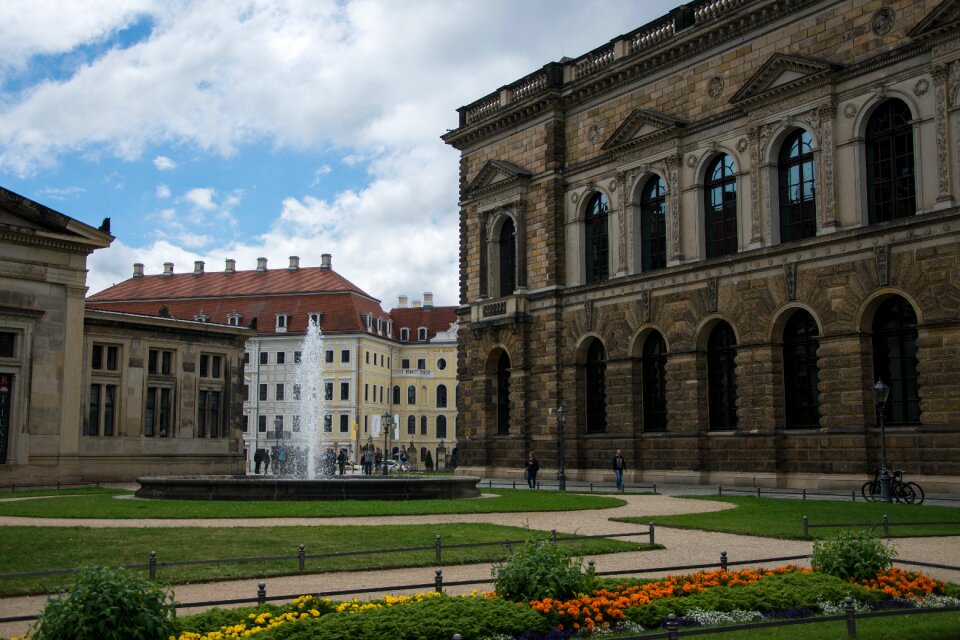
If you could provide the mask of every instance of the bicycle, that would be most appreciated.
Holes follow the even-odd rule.
[[[921,486],[914,482],[903,482],[903,471],[891,471],[890,476],[890,498],[898,503],[913,504],[923,504],[925,497],[924,492]],[[866,501],[880,501],[882,492],[881,471],[877,470],[873,479],[864,483],[861,489],[861,494]]]

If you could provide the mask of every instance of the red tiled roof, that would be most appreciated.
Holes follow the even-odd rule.
[[[411,342],[417,341],[417,330],[421,327],[426,327],[428,331],[428,339],[432,339],[438,331],[447,331],[452,323],[457,322],[456,307],[452,306],[442,306],[438,307],[424,307],[396,308],[391,310],[390,314],[394,324],[394,336],[399,339],[401,327],[410,329]]]

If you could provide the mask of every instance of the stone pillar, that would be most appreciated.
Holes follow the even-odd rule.
[[[608,360],[605,373],[605,379],[607,426],[606,432],[616,438],[632,438],[636,431],[633,421],[633,408],[634,400],[632,390],[632,361],[627,357],[614,360]]]
[[[780,361],[777,346],[769,344],[759,344],[738,347],[736,360],[738,429],[746,431],[773,430],[776,425],[775,419],[776,407],[783,404],[782,381],[782,369],[776,364]]]
[[[66,286],[63,315],[64,328],[63,341],[63,352],[62,385],[59,416],[60,421],[58,455],[63,456],[74,456],[78,454],[81,424],[78,408],[85,406],[81,400],[83,396],[82,387],[86,379],[84,373],[84,341],[83,337],[84,319],[84,296],[87,288],[83,286]]]
[[[706,360],[705,354],[695,352],[669,354],[666,364],[668,423],[667,428],[668,432],[677,433],[681,432],[692,433],[706,431],[708,411],[707,397]]]
[[[829,429],[836,428],[863,428],[874,425],[875,419],[871,386],[872,360],[870,337],[863,335],[821,336],[818,357],[821,427]]]
[[[917,348],[918,370],[918,384],[920,397],[921,421],[923,425],[960,425],[960,396],[956,393],[960,385],[960,338],[957,334],[956,329],[949,325],[918,326]]]

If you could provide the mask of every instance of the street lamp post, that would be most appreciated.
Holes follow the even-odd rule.
[[[558,454],[558,489],[565,492],[565,477],[564,432],[565,421],[567,410],[561,405],[557,410],[557,416],[558,438],[557,442]]]
[[[881,472],[880,477],[881,501],[891,503],[890,484],[890,475],[887,460],[884,420],[885,406],[891,388],[879,378],[873,388],[877,409],[881,440]]]
[[[383,429],[384,437],[384,445],[382,457],[383,471],[385,477],[388,473],[388,441],[392,420],[390,413],[385,412],[382,417],[382,423],[381,428]]]

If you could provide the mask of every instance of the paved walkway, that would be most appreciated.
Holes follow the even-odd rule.
[[[626,495],[622,496],[628,504],[614,509],[567,512],[471,514],[453,514],[364,518],[276,518],[266,522],[262,519],[125,520],[0,518],[0,526],[43,526],[138,527],[256,527],[265,529],[282,526],[357,524],[364,521],[378,525],[480,522],[583,535],[637,532],[637,525],[613,522],[609,518],[637,515],[655,516],[709,511],[731,507],[725,503],[680,499],[665,495]],[[592,558],[599,572],[713,563],[718,563],[721,551],[727,551],[729,563],[762,558],[810,554],[812,544],[808,542],[657,527],[655,540],[666,547],[662,550],[601,555]],[[268,595],[301,594],[393,585],[433,583],[435,568],[422,568],[330,573],[270,578],[266,580]],[[895,543],[901,558],[933,563],[952,562],[960,555],[960,536],[898,539]],[[196,602],[205,600],[256,597],[258,578],[177,586],[175,592],[178,602]],[[0,599],[0,617],[34,614],[42,608],[47,598],[42,596]],[[442,567],[444,582],[490,578],[490,563]],[[30,623],[0,624],[0,637],[22,634]],[[924,568],[930,576],[960,583],[960,572]],[[468,592],[473,586],[444,589],[452,593]],[[654,570],[640,575],[662,575],[668,572]],[[766,565],[775,566],[785,563],[777,562]]]

